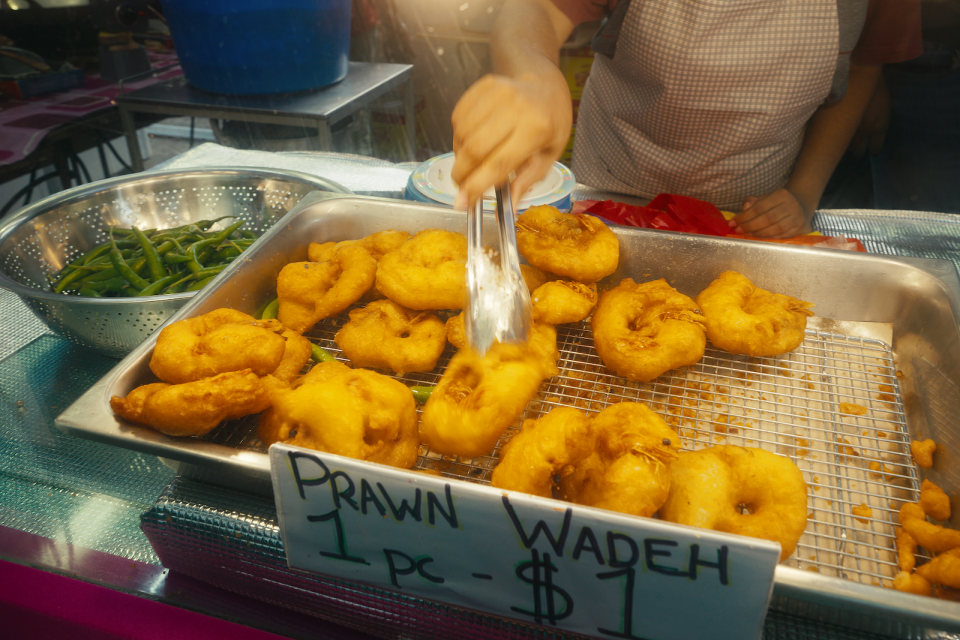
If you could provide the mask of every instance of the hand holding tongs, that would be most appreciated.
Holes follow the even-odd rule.
[[[496,187],[500,263],[499,270],[482,248],[483,208],[482,198],[478,200],[474,207],[468,210],[468,229],[467,234],[468,248],[467,267],[468,301],[465,318],[467,342],[482,355],[494,342],[525,341],[532,321],[530,296],[520,269],[516,240],[514,214],[508,181],[501,187]]]

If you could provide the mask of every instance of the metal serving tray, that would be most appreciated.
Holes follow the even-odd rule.
[[[620,268],[604,285],[628,276],[640,282],[661,277],[692,298],[725,269],[739,270],[760,286],[814,302],[816,315],[801,349],[777,358],[747,358],[709,349],[698,365],[669,373],[648,384],[633,383],[609,374],[595,353],[588,322],[559,327],[560,374],[546,382],[522,418],[536,417],[558,405],[572,405],[592,412],[624,400],[645,401],[680,431],[686,449],[718,443],[758,446],[792,457],[810,485],[809,524],[795,554],[777,568],[773,605],[780,610],[867,630],[916,637],[918,628],[960,631],[960,604],[902,594],[887,588],[897,572],[893,533],[900,503],[918,499],[920,480],[928,477],[954,496],[960,492],[960,473],[953,461],[960,443],[960,282],[955,267],[946,261],[883,257],[840,251],[616,227],[621,244]],[[307,243],[358,238],[383,229],[418,230],[435,227],[465,232],[466,217],[445,207],[319,192],[311,194],[169,321],[195,316],[226,306],[253,314],[275,294],[276,276],[286,263],[306,259]],[[147,367],[156,337],[143,343],[56,420],[65,432],[161,456],[186,476],[271,495],[267,450],[255,435],[256,417],[226,423],[202,438],[174,438],[116,419],[109,407],[109,398],[155,380]],[[465,481],[488,483],[497,454],[468,460],[443,458],[423,449],[417,465]],[[920,473],[909,456],[909,440],[929,436],[939,444],[935,468]],[[344,316],[324,321],[306,335],[319,345],[338,355],[333,336],[344,321]],[[438,380],[453,350],[447,350],[435,372],[401,377],[407,384],[430,384]],[[494,238],[495,219],[489,215],[484,230]],[[853,512],[868,505],[873,513]]]

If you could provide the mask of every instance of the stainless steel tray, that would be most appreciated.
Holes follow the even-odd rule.
[[[557,405],[574,405],[591,412],[623,400],[645,400],[679,430],[687,448],[698,448],[719,442],[762,447],[793,457],[811,486],[810,523],[793,557],[777,568],[774,607],[863,629],[912,636],[917,628],[960,630],[960,605],[906,595],[873,585],[889,584],[896,572],[892,533],[900,503],[917,499],[920,479],[928,476],[953,495],[960,491],[960,475],[952,462],[958,438],[960,406],[960,280],[951,262],[907,259],[617,227],[621,243],[621,264],[611,283],[630,276],[639,281],[663,277],[679,290],[693,297],[724,269],[739,270],[761,286],[812,301],[820,318],[890,325],[893,339],[882,340],[848,331],[843,324],[820,322],[808,334],[802,349],[778,358],[743,358],[710,349],[700,363],[643,385],[615,377],[606,370],[593,350],[589,322],[559,328],[560,374],[546,383],[523,417],[535,417]],[[413,231],[436,226],[464,232],[465,217],[446,208],[381,199],[314,193],[276,225],[249,251],[170,320],[174,321],[226,306],[252,313],[275,294],[276,275],[287,262],[305,259],[307,243],[356,238],[388,227]],[[187,476],[270,494],[268,456],[255,434],[255,418],[226,423],[203,438],[176,439],[114,418],[108,399],[154,379],[147,366],[155,340],[142,344],[56,420],[59,427],[68,432],[161,456]],[[417,466],[467,481],[487,483],[495,455],[468,460],[441,458],[423,449]],[[910,438],[933,437],[940,445],[936,468],[919,474],[908,454]],[[321,322],[308,336],[326,349],[338,354],[333,338],[344,317]],[[436,372],[402,377],[410,385],[436,382],[452,351],[447,351]],[[861,522],[851,511],[862,503],[872,507],[873,515]],[[844,413],[842,402],[865,408],[862,417]],[[485,223],[492,238],[495,223],[491,216]]]

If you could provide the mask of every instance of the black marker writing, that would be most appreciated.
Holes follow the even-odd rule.
[[[397,579],[397,576],[405,575],[409,575],[415,572],[421,577],[432,583],[439,584],[444,583],[445,578],[433,575],[427,572],[423,566],[434,561],[430,556],[420,556],[414,558],[398,550],[385,549],[383,550],[388,566],[391,584],[398,588],[402,588]],[[402,560],[407,565],[403,567],[398,566],[397,560]]]
[[[371,564],[360,557],[350,556],[347,551],[347,546],[342,523],[338,509],[325,514],[319,515],[308,515],[306,519],[310,522],[326,522],[330,520],[334,520],[338,553],[333,553],[321,551],[319,552],[322,556],[367,565]]]
[[[572,516],[572,509],[568,508],[565,510],[563,522],[559,536],[555,538],[545,522],[538,519],[531,535],[527,535],[520,521],[507,496],[502,496],[502,502],[525,548],[530,549],[536,542],[541,532],[550,544],[557,556],[563,557],[564,553],[565,542],[568,535]]]
[[[532,561],[520,563],[515,570],[517,577],[523,582],[532,586],[533,604],[533,611],[511,606],[512,611],[532,616],[537,623],[542,624],[545,620],[552,625],[571,615],[574,609],[574,602],[569,593],[553,583],[553,574],[559,571],[555,565],[551,562],[549,554],[544,553],[541,560],[539,550],[531,549]],[[563,601],[563,606],[557,609],[556,595]]]

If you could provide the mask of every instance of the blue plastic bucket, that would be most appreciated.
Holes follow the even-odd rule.
[[[239,95],[276,94],[314,89],[338,82],[346,76],[350,39],[351,0],[162,0],[162,5],[185,77],[191,85],[210,92]]]

